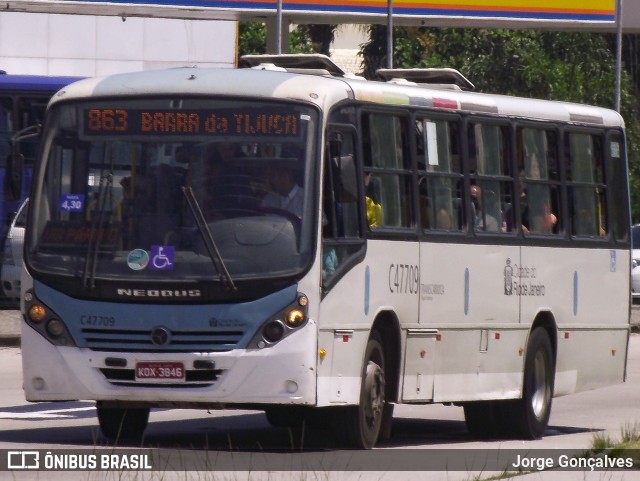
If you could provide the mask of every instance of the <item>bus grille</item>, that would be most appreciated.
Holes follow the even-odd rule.
[[[162,344],[154,343],[152,330],[120,330],[93,328],[86,328],[81,330],[85,346],[96,351],[141,352],[217,352],[228,351],[236,348],[245,333],[240,330],[182,331],[169,331],[168,340]]]

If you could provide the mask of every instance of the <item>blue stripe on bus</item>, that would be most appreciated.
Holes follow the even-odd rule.
[[[464,281],[464,314],[468,316],[469,309],[470,287],[470,277],[469,268],[465,268]]]
[[[16,75],[0,74],[0,92],[9,90],[16,91],[32,91],[49,92],[53,93],[58,90],[78,80],[82,79],[82,77],[43,76],[31,75]]]
[[[365,275],[364,298],[364,311],[365,315],[368,315],[370,306],[370,270],[369,266],[366,266],[365,271]]]
[[[573,312],[574,316],[576,316],[578,311],[578,275],[577,271],[574,271],[573,282]]]

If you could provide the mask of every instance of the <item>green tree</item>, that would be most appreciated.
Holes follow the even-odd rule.
[[[238,25],[238,58],[244,55],[266,54],[266,28],[265,24],[261,22],[245,21],[241,21]]]

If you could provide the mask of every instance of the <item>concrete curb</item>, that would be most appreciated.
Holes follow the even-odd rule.
[[[5,347],[16,347],[20,346],[20,340],[22,316],[19,310],[13,309],[8,309],[0,309],[0,346]]]
[[[21,344],[19,336],[0,336],[0,347],[20,347]]]

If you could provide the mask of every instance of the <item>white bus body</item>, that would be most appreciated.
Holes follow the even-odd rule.
[[[52,101],[31,199],[24,272],[22,341],[25,394],[29,401],[96,399],[101,426],[108,437],[142,435],[150,407],[254,407],[265,409],[272,423],[293,422],[308,414],[301,406],[331,418],[339,436],[352,445],[371,448],[389,425],[393,403],[458,403],[464,406],[470,431],[483,435],[503,432],[505,424],[516,425],[513,435],[541,437],[548,420],[551,398],[624,381],[629,327],[629,227],[623,121],[617,113],[596,107],[482,94],[440,88],[247,69],[175,69],[84,80],[64,89]],[[235,101],[277,102],[278,108],[300,108],[296,122],[305,125],[305,211],[297,245],[309,244],[311,254],[271,290],[269,277],[247,288],[242,275],[233,273],[238,289],[209,291],[191,278],[189,288],[168,278],[155,285],[150,271],[137,285],[123,274],[138,275],[132,268],[101,275],[102,260],[95,260],[95,279],[82,262],[60,282],[54,264],[73,257],[68,245],[49,238],[53,215],[63,223],[73,216],[51,206],[61,191],[77,195],[80,183],[69,190],[59,186],[73,185],[73,171],[61,171],[60,185],[52,183],[56,154],[79,160],[91,148],[140,137],[140,132],[91,132],[78,121],[80,135],[63,130],[75,122],[62,119],[60,112],[86,112],[94,103],[99,112],[153,110],[148,101],[167,98],[177,110],[181,99],[222,99],[230,109]],[[467,185],[502,187],[502,215],[515,200],[518,178],[515,167],[535,146],[537,132],[544,130],[546,151],[556,138],[558,151],[569,158],[585,139],[606,157],[593,162],[594,179],[579,176],[576,162],[566,160],[566,174],[523,175],[531,192],[540,187],[557,198],[557,229],[544,233],[505,223],[493,232],[480,232],[473,224]],[[328,161],[335,130],[342,133],[334,148],[353,151],[341,161],[359,180],[370,171],[389,185],[406,185],[407,197],[397,202],[396,211],[384,211],[386,221],[396,212],[408,212],[407,224],[366,227],[363,189],[359,186],[356,215],[362,229],[350,237],[338,232],[328,241],[323,228],[338,216],[338,202],[327,208]],[[399,124],[405,167],[368,163],[367,131]],[[490,146],[491,133],[473,150],[471,138],[483,129],[502,132],[509,172],[491,177],[470,169],[472,157]],[[175,345],[186,325],[199,332],[214,328],[245,329],[234,347],[206,350]],[[422,212],[432,208],[434,190],[419,191],[422,177],[428,185],[459,186],[448,207],[459,216],[458,228],[434,228]],[[576,203],[595,191],[598,229],[587,236],[574,233]],[[445,137],[428,136],[438,121],[451,146],[454,132],[461,132],[458,146],[450,148],[450,161],[466,166],[429,177],[444,164]],[[143,369],[176,369],[211,374],[207,381],[190,381],[179,372],[143,379]],[[265,342],[263,324],[277,318],[285,333],[280,341]],[[328,281],[324,272],[323,252],[339,258],[337,274]],[[108,259],[124,264],[134,250],[119,243]],[[76,250],[100,257],[102,246],[87,244],[88,227]],[[156,335],[169,339],[139,350],[132,339]],[[304,324],[289,326],[283,318],[293,309],[302,310]],[[192,164],[174,164],[172,168],[195,185]],[[113,166],[126,161],[119,157],[110,169],[115,178],[137,166]],[[167,127],[159,121],[150,139],[160,143]],[[108,430],[113,422],[130,423],[128,432]],[[165,141],[163,155],[177,157],[177,148]],[[275,131],[253,143],[276,144]],[[83,213],[89,209],[88,193],[77,206]],[[243,245],[238,221],[234,221],[235,241]],[[241,138],[246,162],[250,133]],[[123,202],[124,190],[113,190],[114,180],[109,188]],[[224,283],[212,269],[209,281]],[[78,136],[75,141],[61,139],[62,133]],[[280,232],[290,227],[287,221],[278,221]],[[131,423],[128,411],[144,421]],[[214,239],[221,228],[210,228]]]

